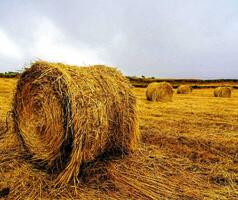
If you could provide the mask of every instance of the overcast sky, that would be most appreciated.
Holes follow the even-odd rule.
[[[0,0],[0,72],[19,70],[33,61],[39,59],[79,65],[104,64],[117,67],[127,75],[140,75],[160,77],[183,78],[238,78],[238,0],[114,0]]]

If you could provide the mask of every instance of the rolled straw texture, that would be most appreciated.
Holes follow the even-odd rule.
[[[105,156],[124,155],[134,150],[137,146],[139,136],[137,115],[136,112],[136,97],[131,93],[129,82],[120,72],[113,68],[104,66],[98,66],[82,67],[70,66],[59,63],[50,63],[41,61],[35,63],[23,73],[18,83],[13,103],[14,123],[15,130],[22,145],[26,158],[36,166],[47,170],[56,175],[55,179],[58,184],[68,183],[73,178],[77,179],[77,177],[80,172],[80,166],[84,163],[96,159],[101,156]]]

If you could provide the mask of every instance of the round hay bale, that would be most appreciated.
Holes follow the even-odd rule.
[[[50,63],[41,61],[35,63],[23,73],[18,82],[13,104],[14,122],[15,130],[21,143],[26,156],[30,162],[36,166],[47,170],[56,176],[56,184],[62,184],[67,183],[73,178],[77,179],[82,164],[93,160],[103,156],[113,156],[124,155],[134,150],[138,144],[139,133],[136,106],[136,98],[131,92],[129,83],[125,77],[116,69],[104,66],[78,67],[65,65],[60,63]]]
[[[231,96],[231,89],[228,87],[217,87],[216,89],[215,87],[214,93],[214,97],[223,97],[230,98]]]
[[[152,82],[154,83],[150,83],[147,87],[146,94],[147,100],[152,101],[158,101],[165,102],[172,101],[172,97],[174,93],[172,85],[166,82],[162,82],[158,83],[159,82]]]
[[[192,87],[188,85],[180,85],[177,89],[177,94],[190,94],[192,91]]]

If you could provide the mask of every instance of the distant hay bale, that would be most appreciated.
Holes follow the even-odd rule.
[[[162,82],[158,83],[159,82],[152,82],[154,83],[150,83],[147,87],[146,94],[147,100],[152,101],[158,101],[165,102],[172,101],[172,97],[174,92],[173,93],[173,88],[170,84],[166,82]]]
[[[217,97],[223,97],[230,98],[231,96],[231,89],[228,87],[219,87],[215,88],[214,92],[214,96]]]
[[[56,184],[62,184],[67,183],[73,178],[77,179],[82,164],[93,160],[103,156],[123,155],[129,153],[135,149],[138,143],[139,133],[136,109],[136,99],[130,90],[130,86],[127,80],[120,72],[113,68],[102,66],[80,67],[70,66],[58,63],[36,62],[28,69],[23,73],[18,83],[13,103],[14,123],[15,130],[24,150],[26,156],[31,163],[56,175]]]
[[[190,94],[192,91],[192,87],[188,85],[180,85],[177,89],[177,94]]]

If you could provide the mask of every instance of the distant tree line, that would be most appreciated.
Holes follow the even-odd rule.
[[[21,74],[18,72],[13,72],[9,71],[9,72],[0,73],[0,78],[14,78],[19,76]]]

